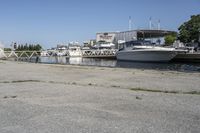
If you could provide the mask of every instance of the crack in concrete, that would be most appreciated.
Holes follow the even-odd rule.
[[[70,85],[85,86],[107,87],[116,88],[123,89],[127,89],[137,92],[147,92],[158,93],[173,94],[185,94],[196,95],[200,95],[200,91],[191,91],[185,92],[173,90],[174,91],[166,90],[151,89],[141,88],[124,88],[120,86],[113,85],[109,86],[94,84],[95,83],[82,84],[74,82],[63,82],[53,81],[49,81],[33,80],[15,80],[13,81],[0,81],[1,84],[18,83],[46,83],[57,84]]]
[[[200,92],[198,91],[190,91],[186,92],[173,90],[174,91],[164,90],[159,90],[153,89],[139,88],[132,88],[129,90],[140,92],[150,92],[159,93],[174,94],[187,94],[196,95],[200,95]]]

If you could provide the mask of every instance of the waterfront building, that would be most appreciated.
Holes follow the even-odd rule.
[[[151,41],[151,43],[159,44],[164,43],[164,37],[167,35],[174,33],[176,33],[175,31],[163,30],[150,30],[143,29],[139,30],[132,30],[120,32],[107,32],[97,33],[96,36],[96,40],[97,42],[101,42],[103,41],[109,43],[113,43],[117,45],[119,41],[124,40],[122,41],[128,42],[140,40],[146,40]]]
[[[97,42],[104,42],[102,41],[109,43],[113,43],[114,42],[116,38],[117,32],[106,32],[102,33],[98,33],[96,34],[96,38]]]

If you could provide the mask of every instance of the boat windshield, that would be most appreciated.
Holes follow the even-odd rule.
[[[153,44],[149,41],[145,41],[141,40],[143,41],[138,40],[137,41],[133,41],[127,42],[125,43],[126,47],[140,46],[152,46]]]

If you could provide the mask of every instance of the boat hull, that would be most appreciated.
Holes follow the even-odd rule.
[[[149,50],[151,51],[118,51],[117,54],[117,60],[131,61],[144,62],[168,62],[174,58],[177,54],[177,52],[175,51],[153,51]]]

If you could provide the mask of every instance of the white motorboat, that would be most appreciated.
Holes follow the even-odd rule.
[[[71,57],[81,57],[82,56],[82,52],[80,47],[78,46],[69,46],[69,50],[68,50],[70,58]]]
[[[168,62],[174,58],[178,53],[183,52],[182,50],[177,50],[174,48],[168,48],[157,46],[131,46],[133,47],[126,48],[122,50],[119,50],[116,55],[118,60],[134,61],[143,62]]]

